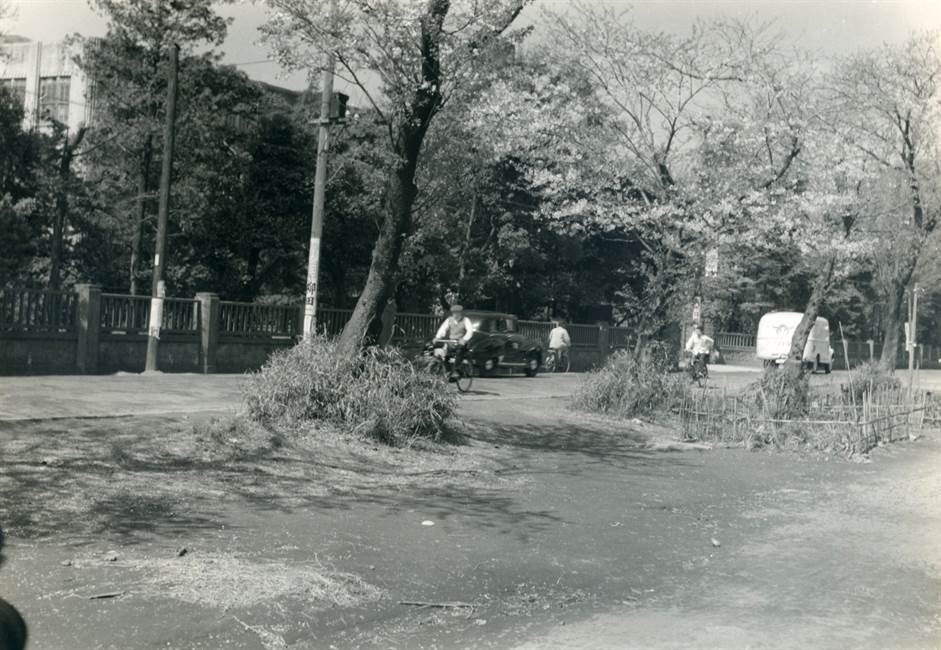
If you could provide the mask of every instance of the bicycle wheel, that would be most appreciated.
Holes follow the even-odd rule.
[[[555,371],[556,367],[556,352],[550,351],[547,355],[544,364],[545,370],[550,373]]]
[[[695,374],[697,385],[701,388],[706,386],[708,375],[708,371],[705,364],[701,365],[697,364]]]
[[[470,390],[473,382],[473,366],[466,360],[464,360],[458,370],[458,375],[455,382],[459,391],[462,392],[466,392]]]
[[[561,358],[557,366],[557,371],[564,373],[569,373],[571,363],[570,356],[567,352]]]

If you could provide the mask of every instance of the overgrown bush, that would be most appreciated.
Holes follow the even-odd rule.
[[[627,351],[619,351],[610,357],[602,368],[589,372],[575,393],[573,404],[576,408],[587,411],[614,414],[626,417],[632,417],[660,410],[668,410],[679,406],[689,390],[689,378],[684,374],[669,373],[668,363],[657,355],[642,355],[640,360]]]
[[[810,387],[807,375],[787,367],[780,368],[773,366],[765,369],[759,380],[748,387],[747,392],[752,396],[761,415],[766,418],[783,420],[800,418],[807,415],[810,404]]]
[[[870,391],[877,392],[884,390],[897,390],[901,388],[901,381],[878,362],[866,362],[852,369],[849,374],[850,378],[848,389],[848,394],[844,396],[844,400],[858,405],[862,403],[864,394]]]
[[[393,348],[368,348],[362,356],[353,359],[338,357],[334,342],[323,337],[273,355],[260,371],[251,375],[244,392],[249,416],[256,421],[292,425],[313,421],[335,424],[351,432],[392,444],[405,444],[415,437],[438,439],[446,432],[447,422],[456,406],[456,398],[444,379],[417,368],[398,350]]]

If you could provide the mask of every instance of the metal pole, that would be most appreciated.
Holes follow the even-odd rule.
[[[164,135],[164,147],[159,195],[158,222],[155,249],[147,348],[145,370],[156,371],[165,289],[163,278],[165,259],[168,215],[170,196],[175,124],[179,46],[173,43],[170,48],[167,107]]]
[[[310,341],[316,332],[316,315],[318,296],[318,280],[321,242],[327,173],[331,103],[333,95],[333,83],[334,57],[328,53],[322,74],[321,91],[321,100],[312,217],[303,325],[303,341]]]

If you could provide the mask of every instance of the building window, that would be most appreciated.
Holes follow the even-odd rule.
[[[26,78],[14,78],[10,79],[0,79],[0,88],[4,89],[12,95],[18,102],[21,108],[25,108],[26,86]]]
[[[48,119],[55,120],[64,124],[68,124],[69,108],[70,76],[60,76],[58,77],[40,77],[40,86],[39,115],[41,119]]]

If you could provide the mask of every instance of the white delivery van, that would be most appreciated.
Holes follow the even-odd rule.
[[[756,354],[766,365],[781,364],[787,359],[794,333],[803,317],[801,312],[770,312],[760,318],[756,340]],[[833,351],[830,345],[828,320],[818,317],[809,335],[803,354],[803,362],[815,371],[822,370],[826,373],[831,372]]]

